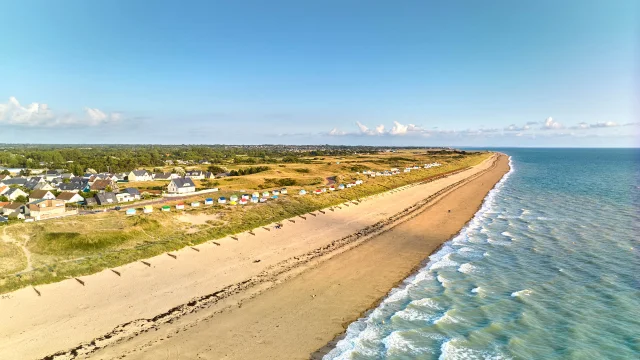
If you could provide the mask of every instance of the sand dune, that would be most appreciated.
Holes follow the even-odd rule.
[[[496,162],[495,157],[471,169],[434,181],[371,197],[359,203],[285,222],[281,230],[257,228],[253,234],[240,234],[236,240],[229,237],[172,253],[176,258],[163,255],[146,260],[151,266],[139,262],[116,268],[120,276],[109,270],[82,278],[84,286],[73,280],[38,287],[41,297],[30,288],[18,290],[0,299],[0,359],[32,359],[59,353],[56,358],[92,357],[108,359],[128,353],[130,358],[174,358],[166,349],[171,349],[182,358],[257,358],[304,358],[330,340],[365,309],[374,304],[396,283],[402,279],[436,247],[460,229],[477,209],[486,193],[506,171],[506,156]],[[291,356],[282,356],[281,351],[289,346]]]

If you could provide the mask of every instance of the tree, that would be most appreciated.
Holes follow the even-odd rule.
[[[16,202],[23,203],[27,203],[27,201],[28,201],[26,197],[22,195],[18,196],[15,200]]]
[[[226,169],[217,165],[209,165],[207,169],[208,171],[213,173],[214,175],[219,173],[223,173],[226,172]]]
[[[0,202],[8,202],[9,200],[6,196],[2,195],[0,195]]]
[[[0,171],[0,175],[10,175],[10,172],[6,169],[1,172]]]
[[[106,185],[105,191],[108,192],[112,192],[113,190],[111,186],[109,184],[107,187]]]

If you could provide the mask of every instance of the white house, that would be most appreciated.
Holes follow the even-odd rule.
[[[29,195],[29,201],[31,202],[39,200],[55,200],[56,198],[54,194],[47,190],[33,190]]]
[[[80,195],[76,193],[68,191],[64,191],[59,194],[56,199],[64,201],[65,204],[70,203],[78,203],[84,201],[84,198]]]
[[[136,200],[134,199],[136,198],[132,195],[126,192],[121,192],[123,193],[119,193],[115,194],[118,202],[128,202]]]
[[[16,200],[19,196],[29,197],[27,193],[18,188],[11,188],[2,195],[6,196],[10,201],[12,201]]]
[[[188,171],[185,173],[185,177],[188,177],[192,179],[201,180],[205,178],[205,174],[203,171],[199,170],[190,170],[192,171]]]
[[[190,178],[186,177],[184,178],[180,178],[172,179],[168,186],[168,193],[174,194],[191,193],[195,192],[195,184]]]
[[[150,181],[152,180],[152,176],[148,171],[144,170],[134,170],[129,173],[127,178],[129,182],[140,181]]]

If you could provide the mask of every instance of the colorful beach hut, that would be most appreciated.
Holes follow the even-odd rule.
[[[250,196],[249,194],[243,194],[241,197],[241,199],[246,200],[247,200],[251,197]]]
[[[224,197],[219,197],[218,199],[218,203],[221,204],[225,204],[227,201],[228,200]]]
[[[340,184],[338,187],[338,190],[343,190],[345,189],[345,185],[344,184]]]
[[[259,199],[259,202],[262,203],[266,202],[268,199],[267,197],[263,197]]]
[[[211,198],[207,198],[206,200],[205,198],[204,204],[207,205],[213,205],[213,199]]]
[[[314,194],[318,195],[322,193],[322,190],[320,189],[316,189],[314,192]]]
[[[252,197],[253,199],[253,197],[258,198],[260,197],[260,193],[258,192],[253,192]]]
[[[233,201],[232,199],[229,204],[234,206],[237,205],[237,201]]]
[[[151,213],[153,211],[153,207],[150,205],[145,205],[143,208],[143,213]]]
[[[288,193],[288,192],[286,188],[282,188],[280,191],[281,195],[282,193],[283,195]]]
[[[136,214],[136,210],[132,208],[126,210],[126,214],[127,216],[131,216]]]
[[[200,206],[200,202],[192,202],[191,205],[191,207],[198,207]]]
[[[169,212],[170,210],[170,206],[166,205],[162,206],[161,210],[164,212]]]
[[[329,188],[330,191],[335,191],[336,189],[334,185],[331,185]]]
[[[182,204],[177,204],[176,207],[177,210],[183,210],[185,209],[185,205],[181,203]]]
[[[246,205],[248,202],[248,200],[243,198],[244,199],[240,199],[239,202],[240,205]]]
[[[307,193],[305,189],[302,189],[299,191],[299,195],[306,195]]]
[[[276,199],[278,199],[278,195],[274,195],[270,197],[275,200]]]
[[[267,191],[264,191],[262,194],[263,197],[267,197],[271,194]]]
[[[274,190],[273,189],[272,194],[277,196],[278,195],[280,194],[279,190]]]
[[[230,201],[233,202],[237,202],[238,200],[238,196],[236,195],[231,195],[230,197]]]
[[[253,203],[257,203],[259,202],[259,198],[257,197],[252,197],[250,201]]]

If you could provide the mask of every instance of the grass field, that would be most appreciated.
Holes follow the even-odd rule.
[[[306,164],[269,164],[270,170],[256,174],[219,179],[221,192],[193,198],[201,201],[208,197],[238,195],[264,189],[280,188],[281,179],[290,179],[295,185],[287,186],[289,193],[276,201],[242,206],[216,205],[177,212],[173,206],[181,201],[174,201],[161,204],[172,206],[172,212],[160,212],[158,204],[152,214],[126,217],[123,212],[112,211],[93,215],[77,216],[33,223],[18,223],[0,228],[5,234],[0,246],[0,294],[22,287],[58,281],[66,278],[85,275],[178,249],[244,231],[354,199],[382,192],[440,174],[475,165],[487,157],[488,153],[474,153],[463,155],[429,155],[414,151],[404,151],[399,153],[310,159]],[[387,177],[368,178],[355,172],[366,169],[383,170],[395,167],[402,168],[414,164],[419,165],[439,161],[443,166]],[[310,192],[326,183],[331,176],[337,183],[365,179],[364,185],[342,191],[328,192],[321,195],[298,196],[298,189],[303,188]],[[33,270],[24,271],[26,264],[25,250],[29,253]],[[25,241],[26,250],[6,241]],[[190,214],[198,217],[183,217]]]

